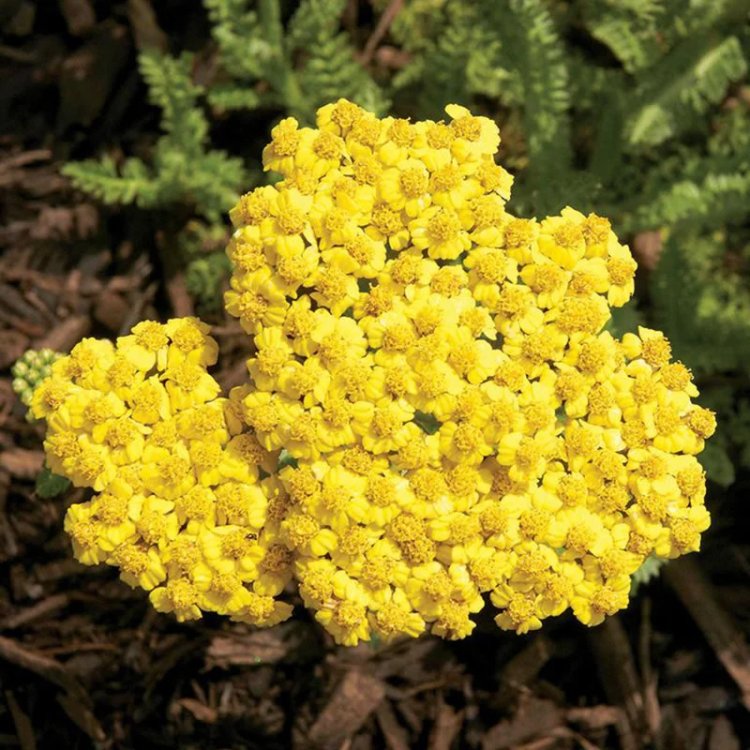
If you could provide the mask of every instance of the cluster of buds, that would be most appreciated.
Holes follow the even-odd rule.
[[[16,361],[11,369],[12,379],[12,387],[22,403],[26,406],[30,406],[33,393],[36,387],[51,374],[51,365],[63,355],[50,349],[45,348],[38,350],[28,350]],[[26,413],[28,418],[33,418],[30,413]]]
[[[495,123],[454,104],[446,108],[450,122],[380,119],[343,99],[318,111],[317,128],[302,128],[290,117],[274,128],[263,162],[283,180],[244,195],[230,214],[236,227],[227,252],[234,268],[225,306],[252,339],[248,381],[224,398],[205,368],[215,360],[215,345],[197,320],[142,323],[116,345],[90,341],[53,367],[53,375],[34,396],[35,413],[48,419],[50,468],[103,494],[69,511],[68,524],[79,560],[120,565],[125,581],[149,589],[155,606],[186,618],[207,609],[266,626],[289,614],[289,607],[276,598],[292,581],[318,621],[342,644],[431,633],[454,640],[471,634],[474,614],[491,602],[498,626],[523,634],[567,610],[589,626],[627,606],[632,574],[650,557],[670,558],[695,550],[711,520],[704,504],[705,477],[696,457],[715,428],[714,415],[691,401],[698,394],[687,367],[673,361],[664,334],[645,328],[616,340],[606,329],[613,308],[626,304],[633,292],[636,264],[605,218],[568,209],[540,221],[515,218],[506,209],[513,178],[494,161],[500,138]]]

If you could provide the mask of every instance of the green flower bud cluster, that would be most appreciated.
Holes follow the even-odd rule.
[[[40,383],[50,375],[52,364],[64,355],[49,348],[44,348],[39,350],[28,349],[14,364],[11,371],[13,377],[12,388],[24,405],[30,406],[33,393]],[[30,421],[34,418],[29,413],[27,417]]]

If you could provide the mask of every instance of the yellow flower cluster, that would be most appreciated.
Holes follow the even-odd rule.
[[[276,468],[276,456],[265,451],[243,427],[229,400],[218,397],[220,387],[206,369],[217,360],[217,343],[207,335],[208,327],[193,318],[171,320],[165,325],[149,321],[137,324],[130,335],[112,342],[84,338],[69,355],[53,363],[51,375],[33,392],[31,408],[35,417],[47,419],[46,451],[49,468],[69,478],[76,486],[93,488],[97,493],[90,501],[70,506],[65,523],[77,558],[86,565],[105,563],[119,567],[123,581],[146,590],[156,610],[174,612],[179,621],[200,617],[202,609],[259,625],[272,625],[290,616],[290,606],[275,599],[292,576],[291,555],[272,533],[274,508],[280,491],[274,478],[260,479],[260,470],[267,475]]]
[[[287,497],[278,535],[294,558],[301,597],[340,644],[428,631],[449,638],[465,638],[487,597],[498,609],[498,626],[523,633],[569,608],[585,624],[594,624],[627,605],[631,575],[650,554],[669,558],[698,548],[701,532],[708,528],[704,475],[695,457],[715,427],[712,413],[690,403],[697,392],[684,365],[670,362],[670,346],[661,333],[645,329],[618,342],[604,328],[612,306],[621,306],[631,297],[636,264],[604,218],[567,209],[540,222],[515,218],[505,210],[512,179],[493,159],[500,141],[496,124],[455,105],[446,107],[450,122],[379,119],[346,100],[319,109],[316,129],[300,127],[292,117],[278,123],[264,152],[265,168],[280,173],[283,181],[245,194],[231,213],[235,231],[228,252],[235,269],[225,304],[256,344],[248,365],[252,383],[230,394],[265,450],[286,449],[295,462],[278,473]]]
[[[513,179],[493,160],[500,141],[496,124],[455,105],[446,108],[450,122],[380,119],[343,99],[318,111],[317,129],[301,128],[292,117],[277,124],[263,162],[284,179],[244,195],[231,213],[235,229],[228,251],[234,270],[225,304],[254,342],[247,383],[223,398],[206,368],[216,360],[217,346],[196,319],[141,323],[115,345],[87,339],[52,367],[54,373],[33,393],[33,413],[48,420],[47,454],[51,469],[98,493],[92,501],[71,507],[66,523],[79,560],[119,565],[124,580],[150,591],[154,605],[185,620],[208,610],[265,626],[289,616],[289,606],[276,598],[293,578],[316,619],[342,644],[430,632],[449,639],[464,638],[475,628],[471,617],[491,601],[499,627],[524,633],[568,609],[589,626],[627,606],[631,576],[650,554],[667,559],[697,549],[708,523],[704,473],[695,457],[715,428],[714,415],[690,401],[697,393],[688,368],[671,359],[670,345],[661,333],[644,328],[617,341],[605,328],[612,306],[622,306],[632,295],[636,264],[604,218],[567,209],[542,221],[517,219],[505,210]]]

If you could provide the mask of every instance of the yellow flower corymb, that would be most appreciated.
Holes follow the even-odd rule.
[[[274,551],[273,539],[265,531],[267,508],[274,489],[259,478],[259,466],[277,463],[232,417],[231,403],[218,397],[219,386],[205,368],[216,361],[218,346],[207,334],[208,326],[194,319],[180,319],[163,325],[149,320],[138,324],[131,334],[113,344],[86,339],[54,364],[51,376],[33,393],[32,413],[49,421],[45,445],[51,469],[70,478],[77,486],[93,488],[97,493],[92,500],[71,506],[65,521],[77,558],[85,564],[107,563],[119,567],[123,581],[147,590],[157,610],[174,612],[179,620],[198,618],[202,611],[215,611],[253,624],[271,625],[288,616],[292,608],[272,598],[281,588],[270,591],[262,576],[263,561]],[[291,561],[276,554],[275,575],[291,577]],[[210,543],[213,534],[227,540],[233,532],[240,536],[234,543],[223,545]]]
[[[650,555],[668,559],[697,549],[710,520],[704,504],[705,477],[696,457],[716,427],[713,413],[691,403],[697,393],[688,368],[674,361],[664,334],[644,328],[617,341],[606,329],[611,307],[624,305],[632,295],[636,264],[605,218],[568,208],[541,221],[515,218],[505,209],[513,178],[493,161],[500,140],[497,125],[454,104],[447,107],[448,123],[377,117],[344,99],[319,109],[317,128],[305,128],[289,117],[274,127],[263,163],[282,180],[244,195],[230,213],[235,229],[227,252],[234,268],[225,305],[249,336],[248,381],[223,398],[206,368],[216,360],[216,345],[198,321],[142,322],[116,345],[86,339],[34,391],[33,411],[48,420],[47,454],[50,468],[101,494],[70,509],[66,523],[79,560],[120,566],[124,581],[148,589],[155,608],[188,620],[206,609],[260,625],[275,624],[291,610],[276,598],[292,580],[317,620],[342,644],[431,633],[456,640],[472,633],[475,614],[491,601],[499,627],[523,633],[568,610],[589,626],[627,606],[631,576]]]

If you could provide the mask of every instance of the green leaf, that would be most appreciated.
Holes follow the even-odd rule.
[[[635,301],[631,300],[621,308],[611,308],[611,318],[607,325],[607,329],[617,338],[621,338],[626,333],[636,333],[639,326],[644,325],[644,321],[643,316],[638,309]]]
[[[655,146],[682,131],[694,121],[694,116],[705,112],[711,104],[721,101],[730,83],[742,77],[748,69],[739,40],[733,36],[721,39],[706,34],[703,38],[690,37],[679,44],[656,66],[649,70],[630,104],[631,115],[626,126],[630,147]]]
[[[55,497],[66,491],[70,486],[70,481],[66,478],[56,474],[51,471],[45,466],[37,477],[35,489],[37,495],[42,498],[47,499]]]
[[[147,167],[142,161],[135,159],[127,160],[123,169],[123,175],[119,174],[114,161],[111,157],[105,156],[100,161],[90,160],[68,163],[62,167],[62,174],[70,178],[75,187],[94,196],[107,204],[130,204],[136,202],[150,204],[155,191],[155,182]]]
[[[413,420],[426,434],[431,435],[436,433],[440,429],[441,423],[431,414],[416,410],[414,414]]]
[[[543,214],[560,209],[569,201],[567,187],[572,166],[572,155],[570,125],[570,79],[562,43],[548,4],[540,0],[486,0],[481,7],[500,38],[502,50],[501,58],[504,67],[518,72],[523,86],[524,127],[529,161],[526,179],[533,212]]]
[[[201,110],[197,108],[197,100],[204,90],[192,82],[191,75],[193,56],[186,53],[177,58],[162,54],[154,50],[145,50],[139,56],[139,65],[141,73],[149,88],[149,100],[162,110],[162,127],[187,149],[188,147],[197,148],[207,140],[208,124]]]
[[[253,89],[246,86],[241,86],[233,84],[225,84],[223,85],[215,85],[208,90],[207,95],[208,100],[211,106],[221,111],[227,111],[243,109],[255,109],[263,105],[264,101],[263,97]]]
[[[290,466],[294,468],[298,468],[298,463],[297,459],[292,456],[286,449],[282,449],[279,455],[278,460],[277,467],[277,471],[281,471],[284,467]]]
[[[212,25],[211,33],[219,49],[221,66],[235,79],[256,81],[263,76],[264,70],[272,56],[270,41],[265,38],[256,11],[249,9],[249,0],[202,0]]]
[[[735,470],[731,459],[723,442],[717,439],[719,436],[715,436],[706,442],[705,447],[702,453],[697,456],[699,460],[706,472],[707,477],[712,481],[721,486],[726,487],[730,486],[735,481]]]
[[[643,564],[636,570],[631,579],[631,586],[630,595],[634,596],[637,592],[640,586],[648,583],[659,575],[664,564],[669,561],[652,555],[647,557]]]
[[[701,372],[714,372],[732,369],[747,372],[750,368],[750,293],[744,276],[730,272],[725,265],[726,246],[722,236],[686,231],[676,231],[669,237],[662,250],[657,267],[651,278],[651,286],[655,324],[669,336],[675,357],[684,361],[687,366]]]
[[[750,197],[750,172],[740,169],[731,172],[719,173],[708,171],[712,167],[707,162],[704,175],[679,179],[670,184],[657,186],[654,190],[643,192],[631,214],[624,223],[625,230],[631,231],[685,223],[701,226],[718,224],[723,221],[734,220],[745,215]]]

